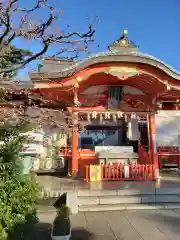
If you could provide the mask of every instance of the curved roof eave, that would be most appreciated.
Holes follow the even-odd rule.
[[[71,66],[72,67],[62,69],[60,74],[67,72],[67,74],[73,70],[76,69],[75,73],[76,72],[77,72],[91,66],[95,64],[102,63],[114,62],[141,63],[149,65],[157,68],[161,70],[171,77],[175,79],[180,81],[180,72],[177,71],[162,61],[150,55],[141,53],[140,52],[120,53],[113,52],[109,51],[110,52],[106,52],[98,54],[91,55],[91,56]],[[50,76],[51,74],[52,73],[47,74]],[[54,78],[56,77],[51,77]]]

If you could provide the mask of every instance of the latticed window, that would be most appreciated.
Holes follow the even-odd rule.
[[[119,108],[121,99],[122,99],[122,86],[110,86],[109,89],[108,107],[110,109],[114,109]]]

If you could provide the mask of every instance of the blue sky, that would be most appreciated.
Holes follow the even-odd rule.
[[[121,36],[124,29],[128,29],[128,36],[135,44],[139,45],[142,52],[150,54],[156,57],[170,65],[180,72],[180,0],[103,0],[51,0],[51,2],[59,8],[64,10],[63,20],[58,22],[60,27],[66,23],[71,25],[74,30],[84,31],[87,29],[88,17],[92,20],[95,16],[99,17],[100,21],[96,28],[96,43],[100,45],[99,49],[95,44],[92,48],[93,53],[107,50],[107,46]],[[28,78],[28,72],[35,70],[37,65],[37,60],[26,67],[26,68],[20,71],[19,75],[20,79],[25,80]],[[28,43],[28,48],[35,51],[38,49],[38,45],[35,43]],[[23,43],[19,41],[15,43],[21,48]],[[43,12],[41,17],[43,18]]]

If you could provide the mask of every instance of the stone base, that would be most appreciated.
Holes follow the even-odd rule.
[[[156,170],[155,168],[155,177],[157,180],[160,179],[160,172],[158,167]]]

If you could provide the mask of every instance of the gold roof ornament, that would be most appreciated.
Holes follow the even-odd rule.
[[[128,34],[128,30],[126,28],[123,33],[125,34],[123,35],[127,35]]]
[[[128,31],[126,28],[123,32],[122,37],[116,41],[111,45],[109,47],[110,50],[123,51],[123,52],[128,51],[136,51],[138,50],[136,45],[131,41],[129,40],[127,34],[128,36]]]

